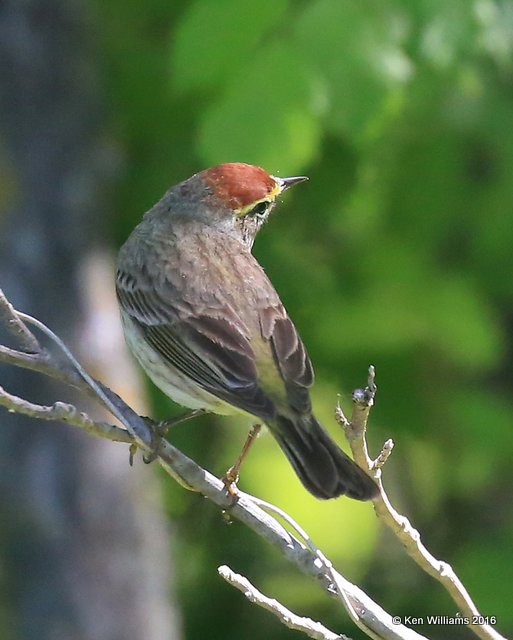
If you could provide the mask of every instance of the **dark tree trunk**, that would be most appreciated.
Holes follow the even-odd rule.
[[[4,413],[0,413],[0,634],[12,640],[57,640],[61,639],[86,640],[168,640],[179,637],[177,618],[170,600],[169,541],[154,468],[129,468],[127,447],[88,437],[63,425],[31,421]],[[60,334],[75,352],[82,353],[89,316],[84,305],[88,290],[83,267],[94,259],[107,213],[99,195],[101,113],[98,108],[94,69],[87,40],[88,24],[82,3],[76,0],[0,0],[0,286],[17,307],[38,317]],[[0,384],[10,391],[43,403],[72,397],[64,395],[62,385],[5,366],[0,369]],[[110,283],[103,283],[103,291],[111,292]],[[87,410],[83,399],[72,399]]]

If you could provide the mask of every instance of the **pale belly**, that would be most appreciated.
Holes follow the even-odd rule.
[[[126,341],[133,354],[155,385],[176,403],[191,409],[205,409],[211,412],[222,415],[251,415],[224,402],[208,392],[202,389],[194,382],[163,360],[159,354],[138,335],[138,330],[134,325],[130,317],[122,311],[121,318]]]

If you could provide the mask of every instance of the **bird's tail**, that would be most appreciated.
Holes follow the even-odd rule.
[[[352,460],[338,447],[314,416],[310,415],[293,418],[279,416],[274,424],[270,426],[271,431],[289,460],[304,486],[317,498],[328,499],[343,495],[359,500],[370,500],[378,494],[378,488],[374,481]]]

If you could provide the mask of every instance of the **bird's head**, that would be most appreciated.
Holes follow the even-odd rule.
[[[292,185],[308,180],[303,176],[283,178],[272,176],[260,167],[243,163],[224,163],[206,170],[197,175],[207,187],[211,210],[215,210],[227,222],[233,222],[235,229],[239,230],[245,243],[251,246],[257,232],[267,219],[276,202],[277,197]]]

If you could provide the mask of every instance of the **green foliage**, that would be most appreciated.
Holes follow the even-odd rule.
[[[206,108],[199,130],[198,149],[206,164],[216,164],[220,161],[246,157],[248,161],[269,167],[268,171],[276,171],[286,163],[293,172],[308,163],[315,154],[319,143],[319,124],[310,107],[311,89],[308,76],[299,64],[300,58],[294,49],[281,44],[271,45],[246,67],[227,88],[222,98]],[[298,70],[291,74],[291,67]]]
[[[171,60],[171,68],[176,86],[181,90],[217,91],[232,78],[236,82],[242,66],[250,62],[255,49],[273,29],[282,23],[289,4],[284,0],[256,3],[242,3],[236,0],[212,0],[192,3],[183,18],[175,36]],[[229,42],[229,46],[218,46],[223,41]]]
[[[317,373],[316,412],[329,424],[336,393],[364,384],[368,363],[377,365],[379,394],[369,437],[375,453],[385,437],[395,437],[397,447],[385,471],[385,482],[401,507],[421,528],[425,542],[441,557],[454,563],[485,613],[500,615],[499,629],[513,631],[511,576],[497,570],[512,565],[512,355],[513,137],[513,3],[509,0],[390,0],[239,3],[234,0],[182,0],[171,3],[155,0],[115,0],[97,5],[97,20],[114,138],[124,157],[125,177],[120,187],[112,235],[119,241],[167,187],[209,164],[232,160],[255,162],[280,175],[306,173],[312,180],[288,194],[257,242],[256,250],[307,343]],[[355,580],[368,573],[374,596],[393,613],[422,614],[424,607],[437,614],[454,613],[454,606],[431,582],[418,577],[387,536],[376,551],[378,529],[369,508],[342,500],[332,504],[316,503],[302,490],[271,438],[262,438],[243,473],[242,485],[289,509]],[[179,571],[190,578],[182,594],[189,637],[201,637],[209,615],[208,635],[241,635],[241,615],[233,615],[236,596],[212,579],[216,564],[229,561],[293,607],[307,606],[314,617],[329,609],[310,584],[301,585],[279,559],[238,526],[226,532],[217,514],[191,514],[198,502],[170,487],[170,514],[178,521],[184,550]],[[219,474],[231,463],[244,437],[240,428],[206,422],[180,429],[179,443]],[[197,584],[210,584],[208,612],[198,616]],[[277,637],[278,628],[243,603],[246,628],[250,615]],[[202,518],[213,519],[207,549]],[[429,628],[430,637],[447,638],[445,628]],[[401,591],[401,577],[416,584]],[[382,554],[390,546],[394,567]],[[466,632],[454,628],[451,638],[463,637]],[[357,638],[349,622],[342,630]],[[158,412],[167,411],[160,395]]]

